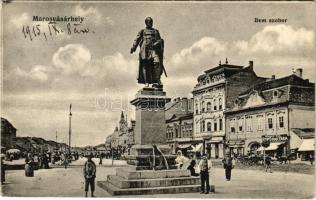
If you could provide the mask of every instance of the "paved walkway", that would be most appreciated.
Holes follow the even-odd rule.
[[[232,181],[226,182],[224,175],[224,169],[220,168],[214,168],[211,175],[211,182],[216,186],[216,193],[206,195],[194,193],[176,194],[145,195],[140,197],[162,198],[250,198],[310,198],[314,196],[314,176],[305,174],[276,172],[272,173],[267,173],[260,171],[244,170],[234,169],[232,176]],[[49,197],[53,196],[58,197],[84,197],[84,181],[82,173],[82,167],[78,166],[73,166],[67,169],[60,168],[36,170],[34,177],[24,177],[24,170],[16,170],[8,171],[6,175],[7,183],[1,187],[4,196],[38,196]],[[106,180],[107,174],[115,174],[115,168],[108,165],[111,161],[104,162],[105,165],[97,167],[97,180]],[[98,197],[108,197],[111,195],[97,186],[95,195]],[[77,164],[84,162],[84,160],[79,160]],[[131,197],[138,197],[140,196],[128,196]]]

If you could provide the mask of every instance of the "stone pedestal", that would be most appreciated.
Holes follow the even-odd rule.
[[[166,136],[165,109],[165,104],[170,102],[170,98],[166,97],[166,93],[164,92],[162,88],[143,88],[136,94],[136,98],[130,102],[136,107],[136,124],[134,132],[134,139],[136,145],[159,144],[165,144],[166,140]]]
[[[144,88],[137,93],[135,99],[130,102],[136,107],[136,124],[134,134],[135,145],[130,150],[130,155],[125,157],[129,166],[124,168],[118,168],[115,175],[109,175],[106,181],[99,181],[97,185],[106,190],[113,195],[134,195],[147,194],[170,193],[199,192],[200,188],[200,177],[190,177],[190,170],[180,170],[176,169],[175,161],[176,155],[171,155],[171,149],[166,143],[165,104],[170,101],[162,88]]]

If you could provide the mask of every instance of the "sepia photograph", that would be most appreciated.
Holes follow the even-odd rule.
[[[1,197],[153,198],[220,199],[307,199],[315,198],[315,33],[315,2],[268,1],[103,1],[18,1],[2,1],[1,12]]]

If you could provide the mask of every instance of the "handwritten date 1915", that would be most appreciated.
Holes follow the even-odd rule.
[[[83,34],[94,33],[94,31],[90,31],[90,29],[86,27],[82,27],[81,28],[82,24],[75,24],[67,23],[66,28],[59,27],[56,22],[51,22],[46,25],[48,26],[44,26],[40,24],[36,24],[31,26],[27,25],[22,27],[22,32],[25,38],[29,38],[31,41],[35,38],[41,36],[45,38],[45,40],[49,39],[47,38],[48,36],[52,37],[64,34],[65,33],[69,35],[76,34]]]

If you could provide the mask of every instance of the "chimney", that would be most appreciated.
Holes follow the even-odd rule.
[[[272,75],[271,80],[275,80],[276,76],[274,75]]]
[[[252,70],[253,70],[253,61],[249,61],[249,65],[248,68]]]
[[[303,69],[301,68],[299,68],[295,70],[295,73],[298,77],[303,78]]]

